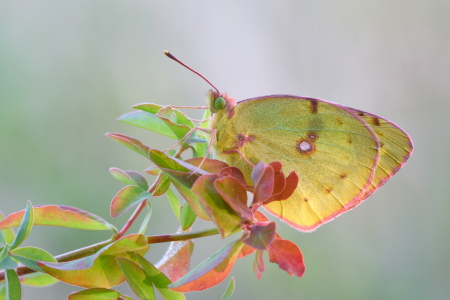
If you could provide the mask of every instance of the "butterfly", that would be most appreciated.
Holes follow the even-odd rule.
[[[253,166],[261,161],[267,164],[276,161],[282,162],[284,173],[296,172],[299,178],[298,186],[290,198],[282,201],[275,201],[263,206],[266,210],[291,226],[301,231],[311,231],[360,204],[402,168],[413,152],[413,142],[406,132],[394,123],[377,115],[319,99],[287,95],[272,95],[253,98],[237,102],[232,97],[220,92],[204,77],[184,64],[167,52],[166,55],[185,66],[206,80],[213,88],[207,94],[208,108],[212,111],[211,129],[213,133],[211,146],[216,157],[231,166],[239,168],[250,183]]]

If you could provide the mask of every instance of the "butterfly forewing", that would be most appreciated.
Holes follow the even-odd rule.
[[[237,149],[250,163],[281,161],[285,174],[295,170],[300,179],[297,189],[289,199],[268,204],[266,209],[299,230],[309,231],[330,220],[362,200],[372,186],[375,171],[379,158],[379,141],[374,131],[367,123],[350,111],[338,105],[315,99],[283,95],[255,98],[240,102],[235,106],[232,114],[225,110],[218,112],[213,118],[213,129],[217,129],[218,139],[212,144],[216,155],[231,165],[241,168],[249,181],[252,169],[239,153],[232,152]]]

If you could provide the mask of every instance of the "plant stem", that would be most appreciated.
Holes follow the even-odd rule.
[[[115,240],[120,239],[132,225],[141,212],[145,206],[147,201],[145,200],[141,202],[132,215],[125,224],[115,237]],[[162,176],[162,173],[160,172],[153,184],[148,190],[149,193],[153,193],[154,189],[155,190],[158,183]]]
[[[219,234],[218,228],[211,228],[195,232],[172,234],[152,236],[148,236],[148,244],[168,242],[186,240],[203,237]],[[92,245],[69,252],[56,256],[55,259],[59,262],[66,262],[71,261],[92,255],[102,248],[112,243],[118,239],[115,236],[114,238]],[[37,272],[25,266],[21,266],[15,269],[19,276]],[[0,271],[0,281],[4,281],[5,277],[4,271]]]
[[[200,231],[183,233],[175,234],[162,235],[152,236],[148,236],[148,244],[160,243],[167,242],[175,241],[186,240],[214,235],[219,234],[219,232],[217,228],[211,228],[209,229],[202,230]]]
[[[139,215],[142,210],[146,205],[146,200],[143,200],[136,209],[133,214],[128,220],[119,232],[115,237],[116,240],[121,238],[131,226],[136,219]]]

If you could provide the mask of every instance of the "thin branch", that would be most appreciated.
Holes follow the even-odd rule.
[[[176,241],[186,240],[203,237],[219,234],[219,232],[217,228],[209,228],[211,229],[207,229],[199,231],[193,232],[174,234],[161,235],[153,236],[148,236],[148,244],[160,243]]]
[[[121,238],[132,225],[143,209],[146,205],[147,200],[143,200],[136,209],[133,214],[128,220],[119,232],[115,237],[116,240]]]
[[[214,235],[219,234],[218,228],[212,228],[194,232],[184,233],[163,235],[153,236],[147,236],[148,244],[168,242],[186,240]],[[111,239],[99,243],[82,248],[69,252],[56,256],[55,259],[59,262],[66,262],[71,261],[92,255],[94,254],[102,248],[114,242],[117,239]],[[27,274],[36,273],[36,271],[25,266],[21,266],[15,269],[19,277]],[[0,281],[5,281],[5,276],[4,271],[0,271]]]

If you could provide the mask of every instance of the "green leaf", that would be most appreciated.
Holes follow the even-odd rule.
[[[162,174],[161,175],[157,180],[157,182],[154,190],[152,194],[153,197],[164,195],[162,194],[166,193],[170,186],[170,180],[166,175]],[[157,170],[160,172],[161,172],[159,169]]]
[[[22,292],[19,278],[15,270],[7,269],[5,272],[6,295],[6,300],[20,300]]]
[[[124,258],[117,258],[117,261],[125,276],[126,280],[133,291],[140,299],[144,299],[149,300],[156,299],[155,296],[152,282],[150,278],[146,274],[143,269],[136,264],[129,260]]]
[[[186,230],[191,227],[194,223],[197,217],[197,216],[188,203],[186,203],[181,209],[180,217],[180,221],[181,225],[183,231]]]
[[[10,255],[21,263],[34,270],[40,272],[45,272],[37,265],[36,261],[57,262],[57,260],[49,253],[42,249],[33,247],[23,247],[21,248],[17,248],[11,251],[10,250]]]
[[[110,212],[112,217],[117,217],[121,215],[130,209],[134,206],[147,199],[152,195],[140,187],[134,185],[130,185],[121,189],[112,200],[110,208]]]
[[[1,236],[1,241],[4,245],[9,244],[11,244],[14,239],[15,235],[14,231],[13,230],[8,228],[9,229],[4,229],[0,230]],[[5,218],[2,212],[0,210],[0,222],[4,220]]]
[[[180,202],[173,191],[169,189],[167,191],[167,196],[172,209],[175,215],[180,222],[181,218],[180,220],[181,203]]]
[[[49,286],[57,282],[58,282],[58,280],[47,274],[41,273],[33,273],[29,274],[23,275],[20,278],[21,283],[24,285],[32,286],[37,287],[42,287]]]
[[[146,203],[146,205],[148,209],[148,211],[142,223],[141,224],[140,228],[138,232],[140,234],[145,234],[149,222],[152,214],[152,208],[151,203]]]
[[[149,262],[142,256],[138,254],[136,254],[137,261],[139,262],[147,276],[149,277],[153,284],[158,290],[160,292],[164,299],[169,300],[184,300],[185,296],[181,293],[170,290],[167,286],[172,283],[164,274]]]
[[[6,298],[6,286],[4,282],[0,282],[0,300],[5,300]]]
[[[114,300],[118,300],[121,295],[121,293],[117,291],[109,289],[99,288],[94,288],[92,289],[87,289],[74,293],[73,293],[68,296],[68,300],[109,300],[107,299]]]
[[[142,143],[142,142],[136,139],[122,134],[116,133],[108,133],[105,135],[115,140],[125,146],[140,154],[146,158],[148,158],[148,155],[150,148]]]
[[[196,170],[197,169],[193,166],[183,161],[170,156],[163,152],[155,149],[151,149],[149,153],[149,156],[153,163],[162,169],[168,169],[176,171],[188,172],[192,172]]]
[[[14,249],[18,247],[28,236],[32,228],[34,215],[33,212],[33,207],[30,201],[28,201],[27,204],[23,218],[18,230],[17,234],[11,245],[10,249]]]
[[[142,128],[165,136],[173,139],[177,139],[176,135],[172,131],[165,123],[161,118],[154,114],[142,111],[138,111],[136,112],[132,112],[125,114],[118,118],[118,120],[127,124]]]
[[[160,119],[165,118],[171,121],[172,123],[180,125],[184,125],[190,128],[194,128],[195,126],[191,119],[179,110],[174,108],[170,106],[163,106],[155,104],[149,103],[144,103],[133,106],[133,108],[148,112],[155,115],[156,114]],[[165,121],[164,123],[170,127]]]
[[[1,230],[0,231],[0,242],[4,245],[8,244],[6,241],[4,236]]]
[[[58,263],[42,262],[37,263],[45,272],[61,281],[74,285],[89,288],[109,288],[122,283],[125,279],[124,275],[117,263],[116,258],[122,257],[133,260],[133,252],[143,255],[148,251],[149,247],[146,236],[137,234],[132,234],[122,238],[111,244],[106,246],[93,255],[69,262]]]
[[[10,245],[3,247],[0,255],[0,269],[13,269],[17,267],[17,263],[11,259],[10,255],[9,254]]]
[[[144,177],[143,175],[138,172],[133,171],[129,170],[122,170],[118,168],[110,168],[109,171],[114,178],[129,185],[136,185],[140,187],[145,190],[148,190],[149,187],[147,181]]]
[[[185,137],[191,130],[194,126],[194,124],[189,120],[190,125],[181,124],[177,123],[178,120],[177,115],[172,107],[168,106],[166,106],[159,111],[157,115],[161,118],[161,119],[170,129],[179,140]]]
[[[240,240],[234,241],[223,247],[195,268],[178,280],[170,285],[169,286],[171,289],[179,292],[199,291],[207,289],[222,282],[230,273],[239,255],[239,253],[244,244]]]
[[[203,208],[198,197],[191,189],[192,186],[186,185],[186,182],[183,180],[178,180],[184,176],[187,176],[191,173],[185,173],[168,170],[164,169],[163,172],[168,176],[175,187],[182,196],[186,201],[198,217],[205,220],[209,221],[210,219],[208,215]]]
[[[56,226],[81,229],[86,230],[109,230],[118,231],[115,227],[107,222],[102,218],[91,213],[74,207],[66,206],[46,205],[48,206],[38,206],[34,207],[34,225]],[[10,214],[7,218],[0,222],[0,229],[15,227],[19,226],[23,218],[24,210]]]
[[[225,292],[221,298],[220,300],[229,300],[233,294],[235,289],[235,282],[234,277],[232,277],[228,286]]]

